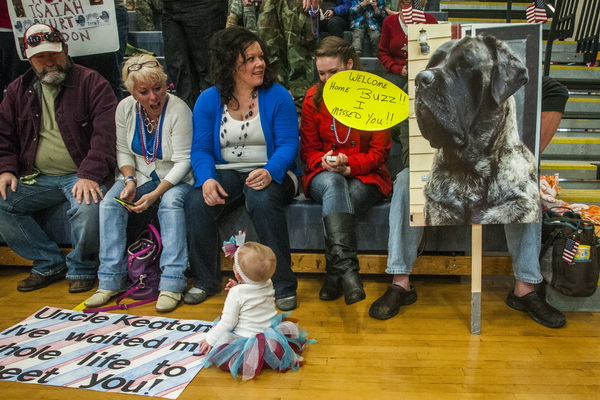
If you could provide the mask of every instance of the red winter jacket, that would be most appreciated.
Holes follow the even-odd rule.
[[[348,156],[348,162],[351,168],[351,177],[356,178],[367,184],[375,184],[384,196],[388,196],[392,189],[391,177],[385,165],[391,146],[391,135],[389,130],[369,132],[351,128],[347,141],[343,143],[348,133],[348,128],[339,121],[335,120],[339,141],[337,140],[331,127],[333,118],[322,101],[317,109],[313,97],[316,92],[317,86],[313,86],[306,93],[302,109],[301,132],[301,145],[300,156],[306,167],[302,179],[303,190],[306,196],[310,197],[309,189],[312,178],[324,170],[320,165],[322,156],[330,150],[334,150],[332,154],[343,153]]]
[[[379,50],[377,56],[385,68],[388,73],[401,75],[402,67],[408,63],[406,47],[408,39],[406,34],[402,29],[400,24],[398,15],[390,15],[384,19],[379,44]],[[437,24],[437,21],[433,15],[425,13],[426,24]]]

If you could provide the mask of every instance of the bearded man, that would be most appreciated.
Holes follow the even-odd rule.
[[[68,48],[61,33],[49,25],[37,24],[30,27],[24,34],[24,50],[32,68],[9,85],[4,99],[0,106],[0,240],[6,242],[11,249],[22,257],[34,261],[30,276],[18,283],[17,290],[27,292],[42,288],[66,276],[69,280],[69,293],[85,292],[93,288],[96,277],[99,236],[98,220],[99,202],[114,176],[116,162],[115,115],[117,100],[109,83],[95,71],[72,63],[68,55]],[[56,243],[50,240],[33,217],[32,213],[62,203],[66,200],[70,205],[67,215],[70,223],[73,251],[65,257]]]

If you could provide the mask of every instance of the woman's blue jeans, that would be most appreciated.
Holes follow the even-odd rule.
[[[359,215],[368,210],[382,198],[382,195],[375,184],[366,184],[355,178],[347,178],[337,172],[323,171],[315,176],[310,183],[310,195],[314,200],[322,205],[322,213],[323,217],[335,213],[346,213],[355,215]]]
[[[33,185],[26,185],[19,181],[16,193],[7,188],[7,200],[0,199],[0,236],[14,252],[25,258],[33,261],[32,273],[48,276],[58,273],[67,268],[67,279],[95,279],[97,270],[98,238],[98,204],[93,202],[87,204],[83,200],[80,204],[72,194],[72,188],[79,179],[75,174],[60,176],[51,176],[40,174]],[[57,243],[49,239],[32,215],[33,213],[64,202],[69,201],[70,207],[67,213],[71,229],[71,242],[74,250],[65,257]],[[104,185],[100,188],[105,191]]]
[[[162,273],[159,290],[180,293],[184,290],[187,282],[184,274],[188,261],[188,256],[185,225],[184,206],[184,199],[192,187],[185,183],[179,183],[168,190],[163,194],[160,200],[158,211],[163,248],[160,260],[160,265]],[[125,182],[121,179],[116,181],[103,200],[100,205],[100,265],[98,273],[99,283],[99,289],[112,290],[124,290],[127,286],[127,257],[126,253],[127,227],[129,211],[113,198],[119,197]],[[138,187],[136,191],[135,202],[143,195],[152,191],[158,186],[158,182],[151,181]]]
[[[388,259],[386,273],[393,274],[410,274],[417,256],[418,247],[424,232],[424,227],[415,226],[411,227],[409,220],[409,169],[405,168],[398,174],[394,183],[394,190],[390,208],[389,223]],[[506,224],[504,227],[508,250],[511,255],[514,277],[523,282],[536,284],[542,281],[539,262],[539,257],[541,246],[541,223],[531,223],[529,224]]]
[[[291,268],[291,258],[288,229],[284,208],[293,198],[295,190],[291,177],[287,176],[281,184],[273,181],[263,190],[255,190],[245,185],[245,180],[248,174],[232,170],[217,170],[217,179],[228,195],[225,199],[225,204],[210,206],[205,203],[201,187],[197,187],[188,194],[185,205],[191,270],[195,280],[195,287],[204,290],[211,296],[222,291],[219,253],[221,248],[218,236],[218,226],[220,219],[244,204],[251,219],[260,243],[269,247],[274,251],[277,259],[276,271],[272,278],[276,298],[283,298],[296,295],[297,279]]]

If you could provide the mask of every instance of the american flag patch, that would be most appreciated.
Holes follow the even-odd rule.
[[[548,20],[545,8],[545,4],[544,0],[535,0],[531,5],[527,7],[526,12],[526,18],[528,23],[544,23]]]
[[[562,258],[567,264],[571,264],[573,261],[574,257],[577,252],[580,242],[570,237],[568,237],[565,242]]]

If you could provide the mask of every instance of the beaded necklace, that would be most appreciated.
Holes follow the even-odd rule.
[[[314,38],[317,39],[319,38],[319,27],[320,13],[320,9],[318,6],[316,10],[313,9],[312,4],[309,9],[309,13],[311,25],[311,32]]]
[[[255,91],[251,94],[252,102],[248,108],[248,112],[244,116],[242,120],[241,129],[238,136],[238,144],[234,146],[231,153],[238,157],[242,156],[248,134],[248,130],[247,128],[249,125],[248,119],[254,114],[253,109],[255,105],[255,100],[257,97],[257,92]],[[228,120],[226,115],[227,109],[226,104],[223,109],[223,114],[221,122],[221,132],[220,134],[221,138],[225,140],[225,146],[229,146],[231,143],[228,138],[227,129],[223,126]]]
[[[159,145],[161,138],[162,119],[167,107],[168,97],[167,97],[161,114],[157,120],[152,120],[148,117],[144,108],[138,102],[138,111],[142,149],[141,149],[143,157],[146,163],[150,164],[157,159]],[[152,144],[152,149],[147,148],[148,143]],[[152,136],[153,134],[153,138],[148,138],[147,135]]]
[[[336,139],[338,143],[343,144],[345,144],[348,140],[350,135],[351,129],[351,127],[348,127],[347,130],[347,135],[344,141],[340,141],[336,127],[335,120],[335,119],[332,115],[332,123],[330,127],[330,128],[334,133]]]

